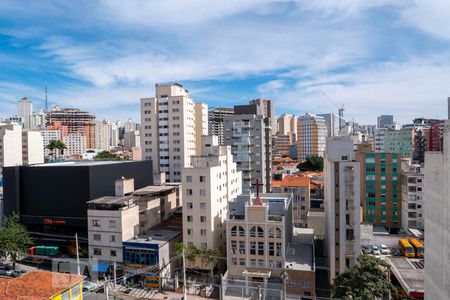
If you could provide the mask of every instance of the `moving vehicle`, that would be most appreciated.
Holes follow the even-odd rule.
[[[423,258],[424,256],[424,247],[422,243],[416,239],[410,239],[409,241],[410,243],[413,247],[415,251],[415,256],[419,258]]]
[[[382,254],[386,255],[390,253],[390,252],[389,248],[385,245],[384,244],[380,246],[380,248],[381,254]]]
[[[381,255],[381,252],[378,246],[374,245],[373,247],[372,245],[372,254],[375,255]]]
[[[399,248],[406,258],[407,257],[415,257],[415,252],[413,247],[409,242],[407,239],[403,238],[401,239],[399,239],[399,243],[398,244]]]
[[[28,249],[28,254],[31,256],[44,256],[55,257],[59,255],[60,253],[59,247],[55,246],[33,246]]]

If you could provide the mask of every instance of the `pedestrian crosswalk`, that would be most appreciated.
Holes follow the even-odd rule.
[[[117,284],[114,288],[114,286],[113,282],[108,282],[107,287],[108,285],[108,293],[111,295],[117,294],[118,295],[124,295],[128,296],[135,297],[138,299],[152,299],[152,297],[159,291],[154,291],[141,288],[128,288],[124,286]],[[104,281],[98,281],[96,282],[92,282],[92,287],[93,285],[95,291],[101,288],[104,288]]]

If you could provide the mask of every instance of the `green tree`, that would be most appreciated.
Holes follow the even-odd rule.
[[[94,158],[94,160],[110,160],[115,161],[122,160],[122,159],[119,155],[112,153],[108,151],[101,151],[103,152],[99,152]]]
[[[48,145],[45,146],[46,149],[50,150],[50,156],[54,156],[55,152],[56,148],[57,150],[58,142],[60,140],[50,140]]]
[[[315,156],[308,156],[304,162],[298,164],[297,167],[301,172],[309,171],[318,172],[322,172],[324,163],[323,162],[323,157]]]
[[[19,215],[14,213],[8,216],[3,217],[2,222],[2,227],[0,227],[0,248],[4,254],[7,259],[8,256],[11,260],[13,269],[14,269],[19,255],[26,253],[28,247],[32,245],[32,241],[25,228],[23,224],[20,223],[20,219]]]
[[[387,278],[387,275],[389,271],[389,265],[385,262],[373,256],[363,254],[358,257],[357,263],[346,271],[335,278],[331,288],[334,298],[343,299],[354,299],[369,300],[379,298],[385,296],[394,291],[394,288]]]
[[[64,155],[64,150],[67,149],[66,145],[61,140],[57,140],[56,143],[56,149],[58,150],[59,154],[58,156]]]

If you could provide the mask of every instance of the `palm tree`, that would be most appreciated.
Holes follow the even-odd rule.
[[[59,152],[59,156],[64,155],[64,149],[67,149],[66,145],[60,140],[59,139],[56,143],[56,146]]]
[[[194,266],[197,257],[200,255],[201,255],[201,250],[196,247],[193,245],[189,245],[185,251],[185,256],[187,261],[188,260],[192,266],[193,264]]]
[[[45,148],[50,150],[50,156],[54,156],[55,153],[53,152],[57,149],[59,140],[50,140],[49,144],[45,146]]]

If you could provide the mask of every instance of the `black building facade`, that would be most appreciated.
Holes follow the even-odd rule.
[[[4,210],[5,216],[14,212],[19,214],[22,221],[32,233],[43,236],[47,233],[71,234],[75,232],[82,236],[87,236],[87,201],[104,196],[115,196],[115,180],[122,178],[134,178],[135,190],[153,184],[152,167],[152,161],[122,161],[118,162],[108,161],[79,161],[26,166],[8,167],[3,168],[4,190]]]

